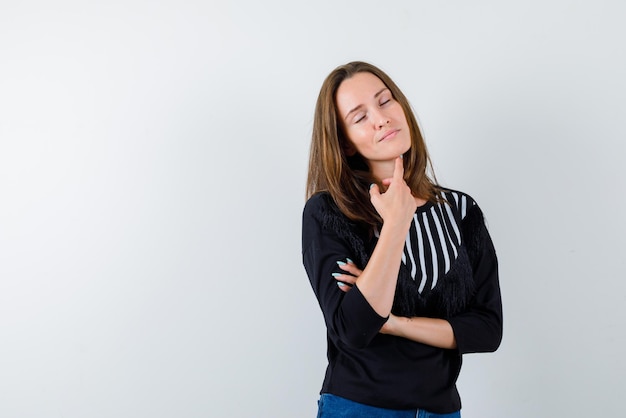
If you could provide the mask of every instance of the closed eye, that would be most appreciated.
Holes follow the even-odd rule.
[[[386,98],[383,98],[379,104],[379,106],[382,106],[391,102],[392,99],[388,97],[384,97]]]
[[[364,120],[366,117],[366,115],[364,114],[360,114],[362,115],[358,115],[355,119],[354,122],[355,124],[360,122]]]

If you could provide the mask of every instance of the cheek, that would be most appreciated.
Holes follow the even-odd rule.
[[[368,138],[368,134],[362,131],[358,130],[354,130],[349,137],[350,141],[353,145],[356,148],[360,150],[366,148],[367,148],[367,146],[370,142]]]
[[[402,110],[401,106],[398,105],[398,109],[397,118],[402,121],[405,125],[408,125],[408,122],[403,110]]]

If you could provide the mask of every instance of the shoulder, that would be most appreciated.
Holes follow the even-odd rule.
[[[334,213],[338,210],[330,194],[326,192],[319,192],[310,197],[306,202],[303,211],[303,219],[315,219],[320,220],[328,216],[328,213]]]
[[[477,203],[473,197],[467,193],[461,191],[440,186],[439,189],[440,196],[458,213],[461,219],[465,219],[468,213],[480,211]]]
[[[369,236],[367,226],[351,220],[341,212],[328,192],[320,192],[310,197],[307,201],[303,211],[302,233],[304,253],[310,247],[312,242],[317,241],[320,247],[332,247],[339,243],[349,249],[354,261],[361,265],[365,265],[368,258],[365,248]]]
[[[318,192],[309,198],[306,202],[304,208],[304,212],[311,211],[319,210],[321,209],[328,208],[332,200],[331,195],[327,192]]]
[[[328,192],[319,192],[309,198],[305,204],[303,211],[303,223],[305,227],[309,224],[315,224],[322,229],[336,229],[341,224],[347,222],[347,218],[343,215]]]
[[[439,188],[448,203],[457,214],[461,221],[460,224],[462,234],[471,260],[476,260],[479,253],[486,243],[490,242],[490,238],[487,229],[483,213],[476,201],[472,196],[462,191],[446,188]]]
[[[325,215],[328,211],[330,196],[326,193],[317,193],[310,197],[305,203],[302,215],[302,245],[303,253],[305,253],[315,240],[319,239],[322,232]]]

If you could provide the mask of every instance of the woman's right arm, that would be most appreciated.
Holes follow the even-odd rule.
[[[388,185],[387,190],[381,194],[378,185],[373,185],[370,190],[372,204],[383,219],[383,223],[377,244],[367,265],[356,281],[356,285],[360,290],[376,312],[380,315],[386,317],[390,315],[396,288],[397,279],[406,237],[417,207],[417,203],[403,177],[403,161],[399,156],[395,161],[393,177],[389,179],[383,180],[383,184]]]
[[[338,287],[332,273],[343,272],[338,269],[337,262],[353,257],[343,240],[339,238],[336,232],[322,226],[319,217],[325,203],[324,197],[320,196],[310,199],[305,208],[303,216],[303,262],[312,286],[324,315],[328,330],[334,333],[346,344],[355,347],[364,347],[376,336],[390,314],[406,235],[417,206],[416,202],[402,177],[402,159],[397,160],[393,178],[387,181],[388,187],[386,192],[381,194],[376,185],[371,188],[372,203],[384,221],[377,244],[367,264],[350,292],[344,293]]]

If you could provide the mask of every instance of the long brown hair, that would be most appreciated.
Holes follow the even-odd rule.
[[[370,202],[369,186],[374,180],[364,159],[358,153],[348,158],[344,150],[348,140],[337,116],[336,97],[337,90],[342,82],[360,72],[368,72],[379,78],[391,92],[393,97],[402,107],[410,130],[411,148],[403,155],[404,167],[404,178],[414,196],[434,202],[438,200],[437,185],[427,148],[417,121],[406,97],[386,73],[371,64],[359,61],[355,61],[335,68],[327,77],[322,85],[316,104],[311,142],[306,195],[307,199],[319,192],[328,192],[343,214],[355,221],[364,222],[373,227],[381,224],[382,220]]]

